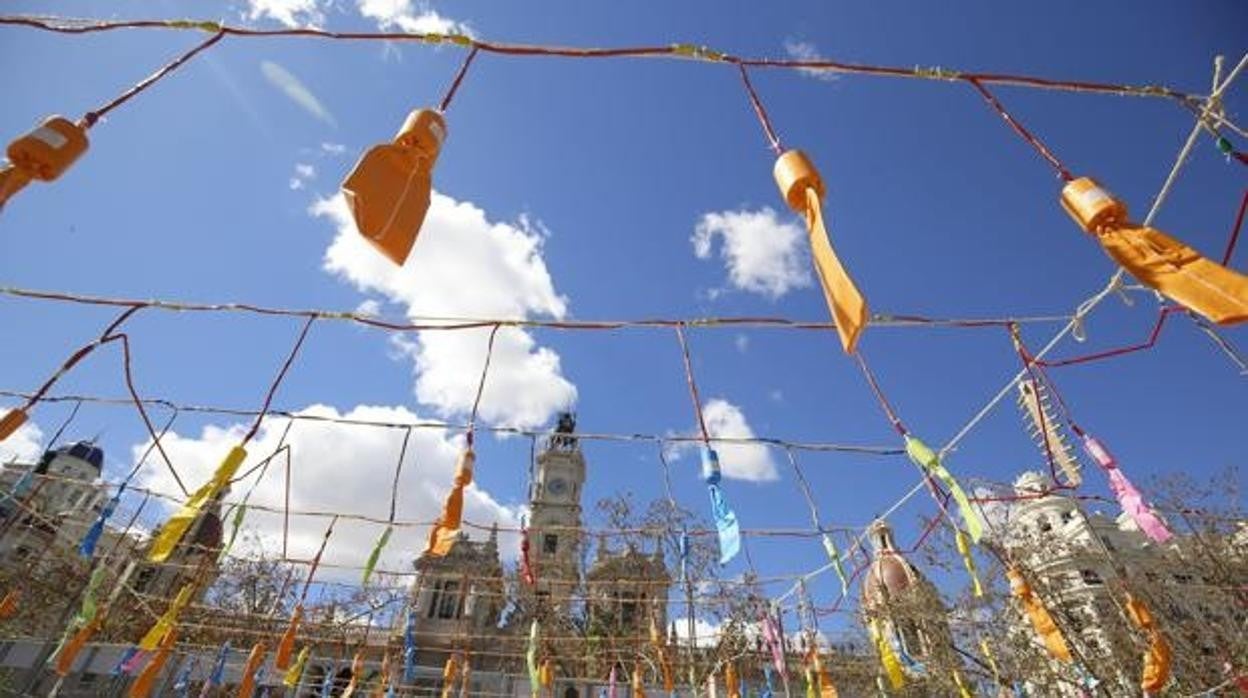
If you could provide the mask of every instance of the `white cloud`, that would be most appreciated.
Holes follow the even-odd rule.
[[[695,255],[700,259],[710,259],[717,237],[722,238],[719,255],[726,265],[731,285],[738,289],[763,295],[775,300],[792,289],[809,286],[810,278],[803,250],[806,231],[796,221],[781,221],[775,210],[765,207],[758,211],[739,210],[707,213],[699,221],[691,238]]]
[[[785,41],[784,47],[788,55],[793,59],[805,61],[821,61],[826,59],[818,50],[814,43],[804,41],[790,40]],[[799,72],[806,76],[825,81],[832,81],[837,79],[838,75],[831,71],[812,68],[798,68]]]
[[[315,95],[297,78],[281,65],[271,61],[261,61],[261,71],[265,78],[299,106],[316,118],[331,126],[336,126],[336,121],[332,114],[326,109]]]
[[[381,29],[397,28],[409,33],[427,33],[472,35],[469,27],[464,23],[450,19],[429,8],[425,3],[411,0],[357,0],[357,7],[361,15],[376,22]]]
[[[294,167],[294,173],[289,181],[289,188],[292,190],[299,190],[304,188],[308,182],[316,178],[317,174],[315,167],[313,165],[304,163],[296,163]]]
[[[735,479],[760,482],[778,479],[778,469],[768,446],[758,443],[717,443],[714,447],[718,453],[724,477]],[[712,398],[703,407],[703,417],[711,437],[751,439],[756,436],[743,411],[737,406],[721,398]]]
[[[291,447],[291,510],[363,515],[384,520],[388,515],[390,489],[403,437],[401,430],[313,421],[296,421],[285,440]],[[428,522],[436,520],[450,486],[462,439],[437,429],[412,429],[399,486],[397,520]],[[197,437],[171,432],[161,441],[189,488],[207,480],[222,458],[239,440],[247,425],[206,426]],[[280,555],[285,491],[284,460],[279,458],[269,468],[251,496],[244,529],[259,533],[261,547],[270,555]],[[361,568],[385,525],[343,519],[338,522],[325,552],[326,563]],[[429,526],[396,527],[377,568],[407,572],[427,541]],[[487,526],[497,521],[504,528],[517,526],[519,509],[504,505],[474,484],[465,491],[465,522]],[[327,518],[301,515],[290,517],[289,557],[308,560],[315,552],[329,522]],[[312,405],[299,412],[326,417],[402,423],[419,421],[420,417],[403,407],[358,406],[342,414],[330,406]],[[248,449],[249,457],[238,472],[243,473],[275,451],[289,420],[276,417],[267,419]],[[180,493],[167,469],[152,464],[139,473],[140,484],[168,495]],[[226,501],[238,501],[260,476],[259,470],[234,486]],[[359,571],[326,568],[325,577],[358,583]],[[519,543],[508,535],[499,541],[505,556],[513,555]],[[466,528],[474,540],[483,540],[487,532]],[[136,459],[147,446],[139,443],[133,449]],[[258,507],[272,507],[280,512],[258,511]]]
[[[42,453],[42,431],[35,423],[28,421],[0,443],[0,465],[12,462],[30,463],[36,461]],[[0,408],[0,416],[7,412],[7,408]]]
[[[328,155],[341,155],[346,153],[346,146],[342,144],[330,142],[322,142],[320,145],[322,152]]]
[[[318,5],[318,0],[248,0],[247,18],[253,20],[268,17],[288,27],[321,25],[325,18]]]
[[[743,333],[739,333],[734,336],[734,345],[738,352],[743,353],[747,353],[749,346],[749,336]]]
[[[359,235],[341,194],[313,203],[310,213],[328,218],[337,227],[337,234],[325,254],[324,269],[368,293],[378,293],[387,300],[404,306],[408,317],[538,318],[566,316],[567,300],[557,293],[541,252],[546,233],[523,218],[514,223],[492,222],[479,207],[435,192],[418,241],[405,265],[397,267],[377,252]],[[480,416],[488,422],[528,427],[546,423],[553,413],[573,404],[577,388],[562,375],[559,354],[538,344],[530,332],[507,326],[497,333],[488,380],[482,399]],[[486,350],[489,328],[477,330],[423,331],[397,343],[415,365],[415,392],[417,399],[445,416],[467,414],[474,398]]]

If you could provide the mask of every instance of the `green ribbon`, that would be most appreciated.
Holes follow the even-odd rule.
[[[937,453],[917,438],[907,434],[905,440],[907,454],[914,463],[939,480],[948,488],[958,505],[971,539],[977,544],[983,535],[982,522],[973,508],[968,497],[949,471],[942,464]]]
[[[388,525],[379,538],[369,556],[363,571],[363,579],[362,584],[367,584],[368,580],[375,568],[382,550],[387,544],[393,531],[393,527]]]

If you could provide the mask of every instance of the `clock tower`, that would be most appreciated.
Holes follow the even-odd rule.
[[[529,495],[530,509],[529,533],[530,559],[536,578],[535,592],[538,605],[551,604],[555,607],[565,606],[580,580],[580,553],[584,546],[580,500],[586,477],[586,464],[575,434],[575,417],[569,413],[561,413],[555,430],[536,459]]]

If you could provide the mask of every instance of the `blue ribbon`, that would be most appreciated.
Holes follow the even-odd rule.
[[[175,694],[181,698],[189,698],[191,676],[199,661],[197,656],[193,656],[187,659],[174,681],[173,688]]]
[[[93,524],[83,537],[78,549],[80,554],[83,558],[90,559],[93,555],[96,547],[104,529],[107,520],[111,517],[119,503],[120,498],[128,483],[123,483],[116,494],[108,501]]]
[[[409,607],[407,615],[404,634],[404,662],[403,683],[410,684],[414,682],[416,670],[416,641],[415,637],[416,631],[417,614],[415,609]]]
[[[716,524],[720,546],[720,565],[726,565],[739,553],[741,544],[739,526],[736,515],[728,505],[719,484],[722,476],[717,453],[707,445],[702,447],[702,476],[707,485],[711,501],[711,511]]]
[[[764,669],[765,687],[760,692],[760,698],[773,698],[774,694],[774,689],[772,671],[771,667],[764,665]]]
[[[226,662],[231,648],[230,643],[228,640],[223,643],[219,650],[212,670],[207,680],[208,684],[212,686],[221,686],[224,682],[224,674]]]
[[[680,559],[680,582],[682,586],[688,584],[688,569],[690,542],[689,536],[686,528],[682,528],[678,546]]]
[[[320,698],[331,698],[334,686],[335,672],[335,666],[331,663],[327,668],[321,687]]]

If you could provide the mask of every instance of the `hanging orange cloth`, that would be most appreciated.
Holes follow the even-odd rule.
[[[257,642],[252,649],[243,670],[242,676],[237,694],[238,698],[250,698],[255,688],[255,675],[264,660],[267,650],[263,642]]]
[[[54,672],[63,677],[69,674],[76,658],[97,628],[102,618],[98,615],[97,618],[79,628],[73,635],[60,649],[55,658]]]
[[[362,679],[365,667],[363,650],[358,650],[353,657],[351,667],[351,677],[346,688],[342,694],[341,698],[351,698],[353,697]]]
[[[1154,693],[1160,691],[1170,679],[1171,674],[1172,652],[1168,642],[1162,634],[1151,611],[1143,602],[1128,593],[1127,597],[1126,610],[1133,623],[1148,635],[1149,646],[1144,658],[1144,664],[1140,688],[1147,693]]]
[[[0,210],[8,199],[22,189],[32,180],[53,181],[63,174],[89,147],[85,124],[72,122],[62,116],[50,116],[40,126],[10,143],[6,152],[9,162],[0,166]],[[0,429],[0,441],[4,437]]]
[[[6,412],[0,420],[0,443],[11,435],[27,421],[28,416],[26,412],[20,408],[12,408]]]
[[[860,334],[868,320],[868,308],[865,300],[835,253],[825,226],[820,204],[826,190],[818,172],[804,153],[798,150],[788,150],[780,156],[774,165],[774,177],[788,205],[806,218],[813,260],[823,293],[845,352],[853,355]]]
[[[446,134],[446,125],[440,111],[419,109],[411,112],[391,144],[378,145],[367,151],[340,186],[361,235],[395,264],[402,265],[410,253],[423,223],[431,201],[432,171]]]
[[[464,488],[472,482],[475,454],[471,447],[465,447],[460,456],[453,482],[453,486],[445,501],[442,513],[431,532],[425,554],[436,556],[444,556],[449,552],[455,541],[462,522]]]
[[[157,652],[152,657],[131,686],[128,694],[129,698],[147,698],[151,693],[167,661],[172,648],[176,642],[176,630],[172,629],[165,634]]]
[[[288,626],[280,640],[275,653],[275,670],[284,671],[289,668],[295,642],[303,612],[303,604],[297,604],[293,612]]]
[[[0,601],[0,620],[4,620],[10,618],[18,611],[21,594],[19,589],[10,589]]]
[[[839,694],[828,669],[824,664],[819,655],[817,648],[812,648],[813,661],[816,677],[818,681],[819,694],[820,698],[839,698]]]
[[[148,560],[155,562],[162,562],[166,561],[207,502],[213,498],[230,480],[246,458],[248,452],[240,446],[234,446],[219,465],[212,478],[193,493],[178,511],[158,530],[148,552]]]
[[[735,665],[729,661],[724,668],[724,679],[727,698],[741,698],[740,684]]]
[[[1160,231],[1129,222],[1127,208],[1091,178],[1081,177],[1070,182],[1062,189],[1061,204],[1084,230],[1094,235],[1110,257],[1145,285],[1220,325],[1233,325],[1248,320],[1248,277],[1231,270],[1208,259],[1192,248]]]
[[[1018,569],[1010,567],[1007,572],[1012,594],[1017,598],[1027,614],[1034,629],[1043,641],[1050,655],[1063,662],[1072,662],[1072,657],[1067,643],[1049,612],[1035,594],[1030,585]]]
[[[673,671],[663,639],[653,614],[650,618],[649,631],[651,644],[658,657],[663,684],[664,691],[670,694],[674,691],[674,680]]]
[[[443,689],[441,694],[442,698],[450,698],[453,694],[454,685],[459,671],[457,656],[452,654],[448,657],[444,666],[443,675]]]
[[[646,698],[644,682],[644,672],[639,661],[635,666],[632,675],[632,698]]]

